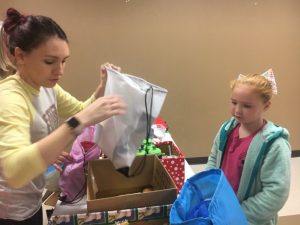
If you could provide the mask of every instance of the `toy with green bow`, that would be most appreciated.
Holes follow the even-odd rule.
[[[162,155],[161,149],[160,149],[153,144],[153,141],[150,137],[149,139],[145,139],[143,140],[143,144],[141,146],[138,150],[137,155],[143,155],[150,154],[160,156]]]

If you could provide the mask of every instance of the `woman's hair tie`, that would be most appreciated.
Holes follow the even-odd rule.
[[[20,12],[13,8],[9,8],[6,13],[7,17],[4,22],[3,26],[5,31],[7,34],[11,34],[16,28],[17,27],[26,23],[28,17],[20,13]]]

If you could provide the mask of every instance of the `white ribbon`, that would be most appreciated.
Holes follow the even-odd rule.
[[[277,85],[276,82],[274,74],[272,69],[271,68],[269,69],[265,72],[260,75],[264,76],[267,80],[269,80],[270,83],[271,81],[272,90],[273,94],[277,95],[278,93]]]
[[[272,89],[272,93],[276,95],[278,94],[278,91],[276,82],[274,74],[272,69],[271,68],[269,69],[265,72],[261,74],[264,77],[271,83]],[[238,79],[242,79],[246,77],[245,75],[241,74],[239,74],[238,77]]]

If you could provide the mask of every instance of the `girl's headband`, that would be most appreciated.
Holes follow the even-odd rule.
[[[278,90],[277,87],[275,77],[272,69],[271,68],[265,72],[260,75],[264,77],[271,83],[272,89],[272,93],[276,95],[278,94]],[[241,74],[239,74],[238,79],[243,79],[241,78],[247,77],[245,75]]]

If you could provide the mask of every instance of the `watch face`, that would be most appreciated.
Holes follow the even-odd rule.
[[[72,128],[76,128],[80,123],[79,122],[75,117],[71,117],[71,118],[67,120],[67,124]]]

